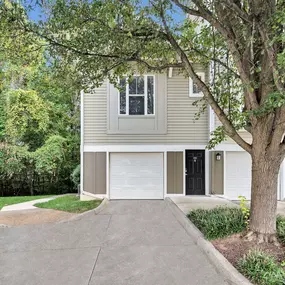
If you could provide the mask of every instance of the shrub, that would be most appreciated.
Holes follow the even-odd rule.
[[[238,268],[241,273],[248,278],[253,282],[259,285],[280,285],[285,284],[285,273],[283,269],[277,264],[275,259],[271,256],[264,253],[260,251],[251,251],[238,261]]]
[[[71,175],[71,179],[75,185],[75,186],[77,190],[79,183],[80,185],[80,164],[76,166]]]
[[[276,227],[278,237],[280,241],[284,244],[285,244],[285,218],[280,216],[277,216]]]
[[[232,234],[241,232],[245,230],[246,226],[243,214],[240,208],[220,207],[208,210],[202,209],[191,210],[187,216],[197,227],[204,235],[206,239],[212,240],[213,239],[220,238],[228,236]]]

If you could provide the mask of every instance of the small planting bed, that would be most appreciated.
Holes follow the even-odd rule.
[[[101,204],[102,200],[100,200],[80,201],[79,197],[78,197],[74,195],[65,195],[67,196],[62,196],[44,203],[39,203],[35,204],[36,207],[43,208],[52,209],[69,212],[72,213],[82,213],[86,211],[91,210],[97,207]]]
[[[262,244],[258,245],[254,242],[246,241],[243,237],[246,230],[246,223],[243,212],[240,208],[219,207],[209,210],[198,209],[190,212],[188,217],[204,235],[206,239],[210,240],[217,250],[218,250],[245,276],[254,284],[263,285],[285,285],[285,272],[283,267],[285,259],[285,220],[282,216],[277,218],[277,231],[279,240],[281,244],[279,248],[273,244]]]

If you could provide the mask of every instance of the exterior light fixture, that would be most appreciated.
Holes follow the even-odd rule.
[[[216,155],[216,160],[219,161],[221,160],[221,155],[222,154],[218,153]]]

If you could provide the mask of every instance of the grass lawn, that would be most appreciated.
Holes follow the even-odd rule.
[[[82,213],[89,210],[93,209],[99,206],[102,201],[102,200],[81,201],[80,201],[79,197],[78,197],[74,195],[67,195],[65,196],[59,197],[55,199],[48,201],[49,202],[39,203],[35,204],[36,207],[43,208],[53,209],[63,211],[74,213]]]
[[[47,198],[55,195],[39,195],[37,196],[18,196],[4,197],[0,197],[0,210],[5,206],[30,201],[38,199]]]

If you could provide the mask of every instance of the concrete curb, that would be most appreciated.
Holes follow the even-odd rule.
[[[85,216],[89,214],[94,213],[94,215],[100,214],[98,213],[101,212],[109,202],[110,201],[106,198],[104,198],[100,205],[96,208],[85,212],[77,215],[69,219],[60,221],[57,223],[63,223],[73,221],[79,220]]]
[[[210,260],[212,264],[216,267],[217,271],[225,276],[228,283],[232,285],[254,285],[238,271],[209,241],[205,240],[204,236],[188,218],[184,214],[178,207],[168,196],[165,200],[171,211],[175,217],[182,226],[186,231],[193,239],[197,246],[202,249],[202,250]]]

